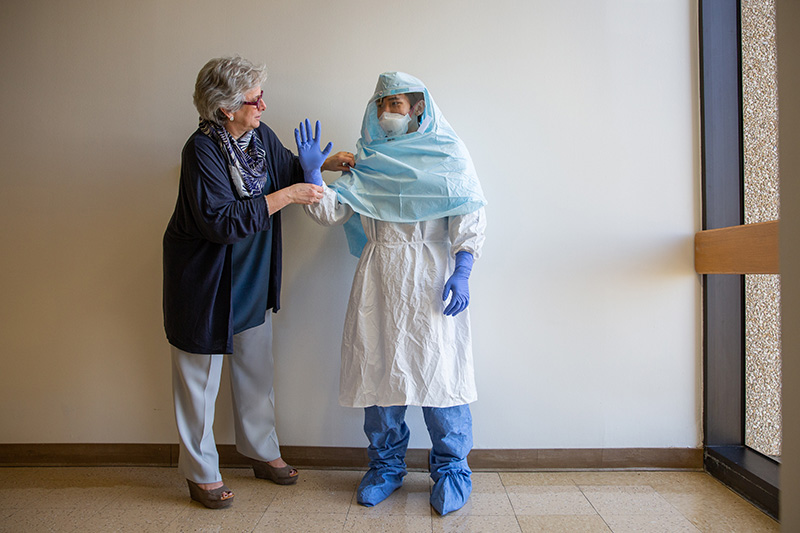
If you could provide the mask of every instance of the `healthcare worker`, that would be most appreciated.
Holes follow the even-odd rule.
[[[466,147],[448,124],[420,80],[400,72],[382,73],[365,113],[354,166],[329,187],[318,179],[325,192],[319,204],[303,207],[320,225],[345,225],[351,252],[359,257],[344,326],[339,402],[344,406],[365,408],[364,430],[368,438],[369,469],[358,486],[358,502],[366,506],[376,505],[401,486],[406,470],[405,459],[410,433],[404,421],[407,405],[421,406],[431,439],[430,470],[434,484],[429,501],[442,516],[463,506],[471,493],[471,472],[466,459],[472,447],[472,423],[469,404],[477,399],[472,360],[468,277],[484,242],[486,202]],[[295,133],[301,162],[319,153],[319,122],[313,135],[307,120]]]

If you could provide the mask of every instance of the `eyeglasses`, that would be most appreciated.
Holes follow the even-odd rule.
[[[243,101],[242,104],[245,105],[249,105],[257,107],[262,103],[264,103],[263,98],[263,90],[262,90],[258,98],[254,101]]]

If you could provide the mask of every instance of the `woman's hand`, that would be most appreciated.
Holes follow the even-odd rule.
[[[326,159],[322,165],[320,170],[329,171],[340,171],[345,172],[349,170],[350,168],[355,166],[355,161],[354,154],[347,152],[337,152]]]
[[[322,187],[318,185],[309,183],[299,183],[290,186],[284,189],[289,197],[289,203],[306,205],[315,204],[322,200],[324,193]]]
[[[269,215],[271,215],[290,204],[297,204],[308,205],[317,203],[322,200],[324,194],[324,190],[322,186],[309,183],[298,183],[279,190],[266,196],[265,198],[268,208]]]

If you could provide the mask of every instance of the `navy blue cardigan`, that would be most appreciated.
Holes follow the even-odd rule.
[[[206,354],[233,353],[233,315],[231,301],[231,245],[251,234],[269,229],[272,223],[273,233],[267,308],[277,312],[280,306],[281,262],[281,220],[279,211],[270,218],[264,197],[253,199],[239,199],[234,190],[227,170],[227,160],[214,140],[197,130],[189,139],[183,149],[179,190],[176,206],[163,238],[163,306],[166,335],[169,343],[186,352]],[[263,123],[255,131],[262,139],[273,191],[303,181],[303,173],[297,157],[283,146],[272,130]]]

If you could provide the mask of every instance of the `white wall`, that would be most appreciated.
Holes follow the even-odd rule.
[[[323,122],[323,136],[341,150],[353,150],[364,108],[380,71],[404,70],[424,80],[443,112],[470,148],[489,203],[487,244],[472,276],[472,307],[479,400],[473,407],[476,448],[695,447],[701,444],[701,362],[699,340],[699,282],[692,265],[692,238],[699,225],[698,103],[695,0],[439,1],[410,0],[397,9],[362,1],[84,1],[6,0],[0,10],[0,84],[5,122],[0,134],[1,315],[0,442],[176,442],[171,401],[169,352],[161,324],[161,238],[176,198],[180,148],[197,125],[191,98],[196,71],[211,57],[236,53],[269,65],[266,121],[290,147],[294,125],[307,116]],[[337,406],[340,334],[354,265],[339,230],[316,227],[295,205],[285,211],[283,310],[274,318],[279,436],[284,445],[364,446],[360,412]],[[220,401],[219,443],[233,442],[226,389]],[[411,411],[412,447],[428,446],[420,413]]]

